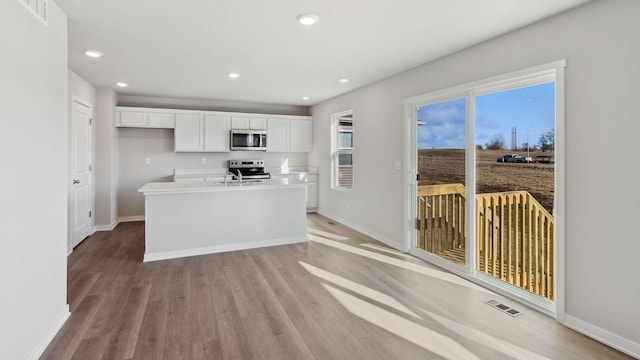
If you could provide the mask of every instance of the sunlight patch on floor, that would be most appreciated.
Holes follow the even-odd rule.
[[[548,358],[509,342],[495,337],[491,335],[468,326],[447,318],[423,309],[419,309],[424,313],[452,331],[453,331],[464,337],[518,360],[550,360]]]
[[[416,314],[391,296],[340,276],[300,261],[297,262],[310,273],[320,278],[365,297],[416,318],[420,319],[420,316]]]
[[[494,295],[494,293],[487,289],[481,287],[450,273],[443,271],[398,259],[354,246],[334,241],[309,234],[309,240],[325,245],[333,247],[347,252],[379,261],[408,270],[442,280],[454,284]]]
[[[371,304],[357,297],[326,284],[322,284],[349,312],[391,333],[415,344],[427,350],[447,359],[466,359],[471,360],[479,358],[456,341],[442,334],[379,307]]]
[[[347,240],[350,238],[339,235],[331,233],[316,229],[312,228],[307,228],[307,233],[315,234],[316,235],[323,236],[330,239],[341,241]]]

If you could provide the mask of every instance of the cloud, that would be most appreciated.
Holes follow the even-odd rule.
[[[465,142],[465,103],[464,99],[461,99],[452,101],[424,106],[418,110],[418,119],[426,123],[418,128],[418,148],[464,148]]]

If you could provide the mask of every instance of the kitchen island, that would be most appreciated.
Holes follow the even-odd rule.
[[[292,179],[268,179],[256,181],[209,182],[200,181],[190,182],[166,182],[148,183],[138,190],[145,195],[145,262],[221,252],[301,242],[307,242],[306,227],[306,199],[307,183]]]

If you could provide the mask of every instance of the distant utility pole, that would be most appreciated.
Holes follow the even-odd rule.
[[[513,150],[517,150],[517,131],[515,125],[513,128],[512,126],[511,137],[511,149]]]

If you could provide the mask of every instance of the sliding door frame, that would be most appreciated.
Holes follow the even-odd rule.
[[[564,321],[565,293],[565,132],[564,104],[565,92],[564,79],[565,59],[550,63],[416,96],[404,100],[405,116],[405,144],[404,163],[407,164],[405,174],[405,209],[404,242],[406,251],[442,268],[503,295],[533,307],[555,318],[560,321]],[[466,98],[465,153],[465,183],[467,199],[475,199],[476,170],[475,165],[475,97],[488,94],[536,85],[551,81],[555,82],[555,151],[554,206],[555,228],[556,302],[543,299],[524,290],[476,271],[475,261],[476,241],[475,201],[468,201],[465,211],[467,217],[466,258],[464,266],[450,262],[416,247],[417,231],[416,227],[417,209],[417,110],[423,106],[462,98]]]

